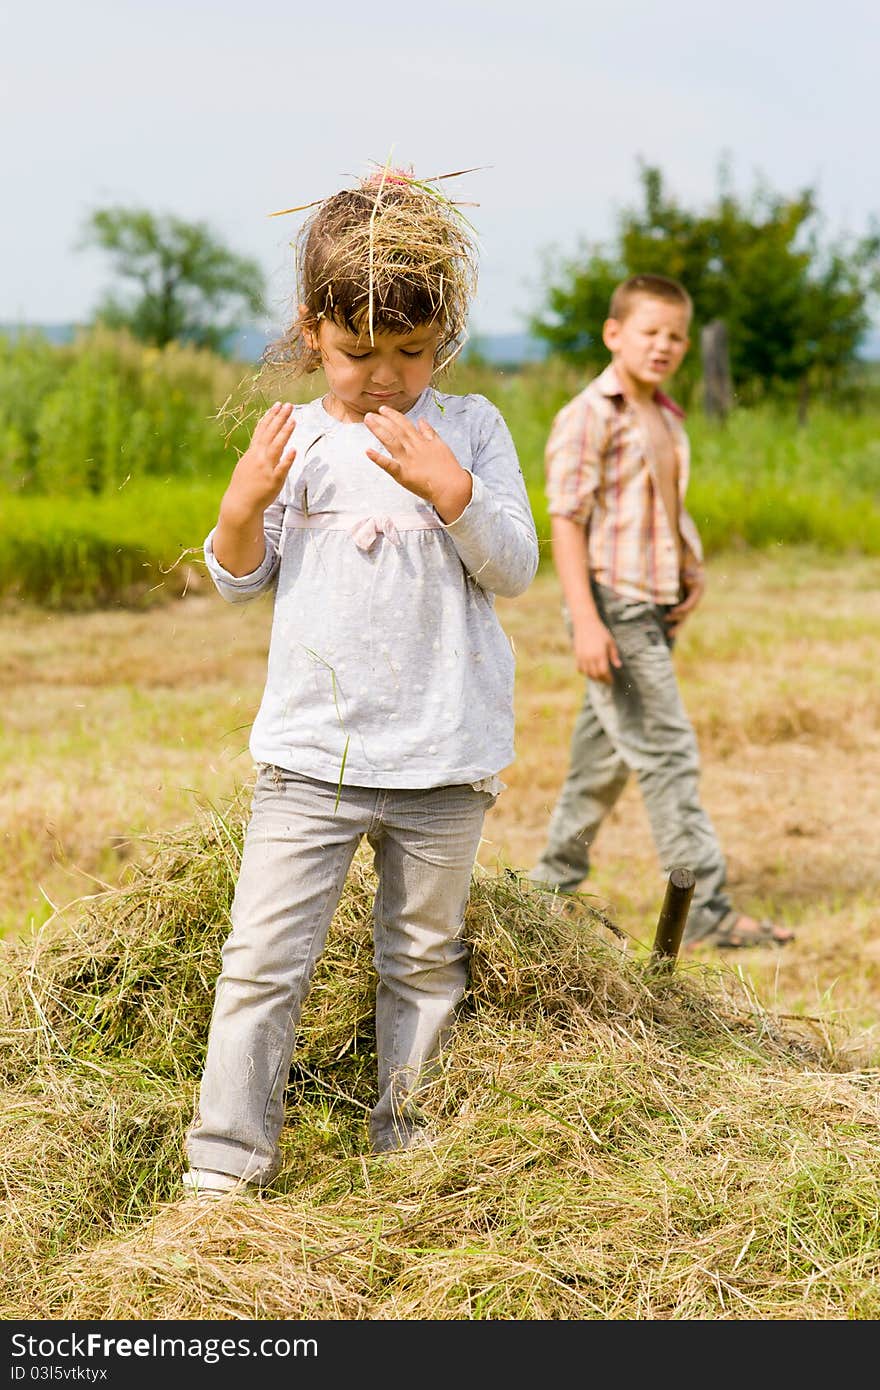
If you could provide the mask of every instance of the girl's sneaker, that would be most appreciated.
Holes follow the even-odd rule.
[[[211,1170],[191,1169],[183,1174],[182,1183],[185,1196],[217,1200],[232,1194],[243,1194],[254,1189],[254,1185],[234,1175]]]

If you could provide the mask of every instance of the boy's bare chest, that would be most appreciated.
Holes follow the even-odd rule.
[[[648,459],[658,480],[664,485],[671,481],[676,482],[678,462],[675,444],[670,429],[660,410],[655,406],[637,408],[636,415],[639,429],[646,447]]]
[[[678,456],[672,432],[661,410],[654,404],[634,407],[638,436],[647,459],[655,485],[662,500],[673,531],[678,532],[679,495]]]

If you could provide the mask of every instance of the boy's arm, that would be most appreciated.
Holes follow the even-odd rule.
[[[611,682],[611,668],[622,664],[612,635],[599,617],[590,587],[588,529],[601,477],[606,425],[592,401],[582,392],[559,411],[553,422],[545,452],[546,491],[550,516],[553,557],[571,623],[577,669],[589,678],[606,683]]]
[[[679,529],[682,547],[681,571],[680,575],[681,601],[666,615],[669,634],[674,637],[681,625],[701,600],[705,591],[706,581],[701,540],[695,522],[683,505],[680,510]]]
[[[611,668],[622,665],[613,635],[601,620],[592,595],[589,579],[589,559],[586,529],[581,522],[555,515],[551,517],[553,557],[572,626],[574,652],[578,670],[589,678],[608,684],[612,678]]]
[[[678,604],[667,612],[667,626],[670,636],[675,636],[684,621],[699,603],[705,591],[706,582],[704,570],[701,563],[697,562],[690,556],[686,555],[682,568],[680,581],[682,597]]]

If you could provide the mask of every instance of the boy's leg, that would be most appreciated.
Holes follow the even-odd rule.
[[[186,1139],[186,1152],[192,1167],[232,1174],[259,1185],[271,1181],[278,1169],[278,1139],[283,1121],[284,1100],[298,1019],[357,845],[369,823],[378,794],[359,788],[345,789],[334,813],[337,787],[273,768],[259,769],[232,911],[232,930],[224,944],[200,1092],[198,1116]]]
[[[528,875],[531,880],[551,887],[563,893],[576,891],[589,872],[589,852],[602,821],[617,801],[629,777],[629,768],[608,736],[596,713],[587,682],[583,703],[576,720],[571,739],[568,771],[551,816],[545,846],[539,859]]]
[[[378,1098],[369,1118],[370,1141],[374,1152],[408,1148],[420,1130],[417,1093],[435,1074],[467,983],[468,949],[461,932],[485,814],[495,798],[464,784],[418,791],[386,791],[381,823],[368,835],[375,854],[378,885],[374,908],[374,950],[378,980],[376,1002]]]
[[[696,884],[684,936],[689,942],[706,934],[733,909],[725,890],[726,864],[714,827],[702,806],[699,794],[700,763],[696,738],[680,694],[661,609],[654,605],[626,600],[602,588],[599,592],[603,616],[614,636],[624,665],[614,672],[611,686],[590,682],[591,698],[599,718],[619,753],[638,778],[660,861],[666,874],[677,866],[686,866],[695,874]]]

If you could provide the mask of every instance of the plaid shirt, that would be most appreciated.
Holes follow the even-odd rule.
[[[622,392],[615,368],[611,365],[559,411],[552,426],[545,453],[546,487],[549,513],[583,523],[587,529],[590,572],[594,579],[625,597],[655,603],[676,603],[680,597],[679,553],[682,567],[702,565],[702,547],[697,528],[684,506],[690,466],[688,438],[682,423],[684,411],[658,390],[654,397],[670,430],[677,459],[680,546],[670,524],[651,455],[635,411]]]

